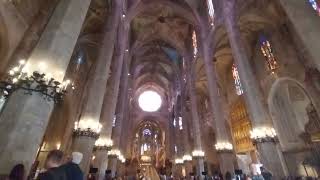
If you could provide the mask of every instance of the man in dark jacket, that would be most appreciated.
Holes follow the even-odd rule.
[[[84,176],[82,171],[79,166],[80,163],[83,157],[83,154],[79,152],[73,152],[72,155],[72,160],[69,162],[63,165],[62,167],[64,170],[67,176],[67,179],[70,180],[84,180]]]
[[[61,166],[63,158],[63,152],[59,150],[53,150],[48,153],[47,158],[45,164],[47,171],[40,173],[37,179],[40,180],[67,180],[66,174],[64,170]]]

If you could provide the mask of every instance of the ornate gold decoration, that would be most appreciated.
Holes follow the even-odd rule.
[[[254,150],[254,146],[252,141],[250,137],[250,131],[252,127],[247,110],[245,106],[244,101],[242,96],[239,96],[239,99],[232,105],[231,110],[230,116],[232,133],[233,138],[234,142],[234,148],[236,152],[237,153],[241,153],[248,152]]]

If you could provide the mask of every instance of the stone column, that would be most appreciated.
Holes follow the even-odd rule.
[[[190,132],[188,130],[188,123],[190,127],[190,125],[187,118],[189,118],[190,114],[189,112],[186,112],[185,105],[182,106],[184,110],[183,111],[183,132],[182,130],[183,136],[184,153],[182,158],[184,162],[185,172],[186,170],[186,174],[188,177],[190,172],[191,174],[193,170],[192,167],[192,151],[191,149],[189,136]],[[185,104],[184,102],[183,104]],[[185,99],[184,100],[185,102]]]
[[[235,19],[234,11],[235,4],[234,0],[224,0],[223,3],[223,11],[224,21],[231,47],[234,58],[236,64],[238,69],[241,82],[244,88],[244,96],[246,104],[248,109],[253,128],[252,133],[259,132],[264,133],[263,137],[259,137],[255,139],[257,144],[257,148],[260,154],[261,160],[265,167],[271,171],[276,179],[279,179],[285,176],[284,172],[285,172],[281,162],[281,154],[278,153],[277,146],[274,141],[274,137],[269,137],[274,135],[273,131],[274,131],[271,120],[267,111],[262,102],[263,98],[258,84],[255,79],[255,76],[252,70],[250,65],[248,56],[241,39],[240,30]]]
[[[208,86],[210,102],[209,108],[210,108],[213,115],[210,119],[213,127],[215,128],[216,142],[215,146],[220,160],[219,162],[220,166],[221,173],[224,174],[228,171],[232,173],[234,172],[233,157],[233,146],[229,135],[226,126],[227,124],[225,112],[222,107],[223,106],[222,102],[222,98],[220,93],[221,91],[218,86],[218,76],[215,64],[213,64],[213,53],[214,51],[212,47],[212,38],[208,38],[209,33],[209,29],[206,27],[201,27],[201,37],[203,57],[204,60]]]
[[[197,106],[197,97],[195,83],[196,75],[194,71],[195,69],[193,65],[190,63],[194,63],[190,60],[192,60],[192,58],[186,58],[187,60],[187,67],[188,71],[187,76],[187,82],[189,93],[188,91],[190,98],[190,106],[192,117],[192,122],[194,137],[194,149],[192,150],[199,152],[203,152],[202,146],[201,133],[200,128],[200,124]],[[192,155],[196,157],[195,158],[197,166],[197,175],[202,178],[202,173],[204,170],[204,156],[199,156],[194,154]]]
[[[306,51],[309,56],[316,66],[319,71],[320,69],[320,61],[319,59],[320,55],[320,50],[316,47],[320,47],[320,41],[314,39],[320,36],[320,27],[319,14],[312,8],[311,4],[307,1],[295,1],[279,0],[283,8],[292,24],[299,39],[302,43],[305,48],[304,51]]]
[[[114,8],[109,20],[105,23],[104,28],[104,35],[96,64],[95,65],[95,70],[93,74],[93,78],[89,81],[88,86],[88,90],[87,101],[85,105],[80,119],[79,124],[80,131],[87,130],[88,127],[92,132],[95,129],[100,129],[99,124],[103,102],[110,70],[111,61],[114,53],[114,49],[119,21],[121,16],[122,4],[120,1],[117,1]],[[83,153],[84,158],[80,164],[80,166],[85,173],[88,173],[90,163],[90,159],[95,142],[97,138],[91,138],[90,142],[88,138],[84,139],[80,136],[76,136],[76,138],[74,146],[74,150],[78,151]],[[100,140],[101,143],[104,143],[103,140]],[[103,144],[100,145],[104,146]]]
[[[173,133],[174,143],[177,148],[177,150],[176,152],[174,148],[175,159],[176,158],[182,158],[181,154],[182,152],[182,147],[180,135],[179,118],[178,108],[178,104],[176,101],[176,106],[175,106],[173,114],[175,121],[176,124],[175,128],[174,125],[172,131]]]
[[[182,88],[181,93],[181,110],[183,122],[183,127],[182,134],[184,151],[182,152],[184,153],[182,158],[184,162],[184,168],[187,178],[191,172],[192,174],[193,169],[192,168],[192,155],[189,136],[190,132],[189,131],[190,126],[191,128],[190,117],[190,113],[191,112],[187,111],[187,87],[188,85],[184,79],[185,78],[181,78],[181,88]],[[186,77],[188,70],[186,69],[185,68],[182,72],[182,73],[181,77]]]
[[[104,146],[99,146],[94,148],[96,148],[96,159],[98,171],[98,178],[99,180],[103,180],[105,176],[105,171],[107,170],[108,166],[108,152],[110,147]]]
[[[181,135],[182,131],[180,128],[179,122],[179,118],[181,117],[179,111],[181,104],[182,103],[176,102],[176,105],[174,111],[174,117],[176,121],[176,127],[173,127],[174,139],[177,150],[175,153],[175,160],[174,175],[177,177],[181,177],[182,175],[182,171],[183,161],[182,156],[183,158],[183,145],[181,140],[183,139]]]
[[[191,155],[191,149],[190,145],[189,136],[190,132],[188,130],[189,125],[188,127],[189,124],[190,126],[189,121],[189,112],[186,111],[186,100],[185,96],[184,96],[182,104],[182,111],[183,127],[182,134],[184,150],[184,155]]]
[[[92,157],[92,153],[94,145],[95,142],[99,135],[97,132],[94,132],[89,130],[85,131],[86,130],[82,130],[75,133],[74,132],[75,136],[73,144],[73,151],[80,152],[83,154],[83,158],[80,164],[80,167],[86,176],[89,171],[89,167]]]
[[[118,158],[116,157],[109,157],[110,160],[109,160],[111,172],[111,176],[114,177],[117,175],[117,170],[118,162]]]
[[[13,166],[18,163],[24,163],[27,173],[36,157],[37,152],[40,145],[48,123],[54,104],[54,102],[45,100],[39,93],[33,93],[32,95],[26,94],[24,90],[18,90],[11,95],[0,117],[1,126],[0,127],[0,174],[7,174]],[[27,62],[28,72],[38,71],[45,72],[48,76],[49,72],[57,81],[62,81],[71,56],[91,1],[92,0],[83,0],[80,4],[78,0],[61,0],[55,9],[38,43]],[[51,68],[44,69],[45,66]]]
[[[123,67],[123,69],[121,79],[122,84],[121,85],[119,97],[117,106],[118,110],[116,125],[112,133],[112,137],[114,142],[114,149],[115,149],[119,150],[121,141],[121,135],[123,128],[123,122],[125,115],[126,109],[128,86],[129,78],[128,74],[129,70],[129,62],[124,62]],[[114,177],[117,170],[117,166],[118,160],[114,158],[111,161],[111,165],[112,177]]]
[[[174,110],[172,110],[168,112],[168,131],[169,129],[168,134],[169,135],[168,142],[169,146],[170,144],[169,150],[169,154],[167,154],[167,157],[171,159],[175,159],[175,154],[176,156],[175,149],[176,143],[175,132],[175,128],[173,124],[174,119],[173,118],[173,113],[172,111]]]
[[[123,63],[124,59],[125,49],[127,46],[128,34],[128,30],[121,28],[118,37],[119,37],[118,42],[118,50],[117,54],[114,59],[113,66],[114,68],[112,74],[112,78],[108,80],[110,81],[110,87],[107,91],[104,98],[103,107],[101,114],[101,119],[102,129],[100,137],[101,141],[108,141],[112,142],[111,140],[113,124],[118,97],[119,88],[122,72]],[[103,166],[98,167],[99,171],[99,179],[102,180],[105,176],[105,171],[109,167],[107,166],[108,158],[106,157],[103,162],[99,164]],[[107,157],[107,151],[101,149],[104,153]],[[119,12],[116,16],[122,16]],[[119,24],[119,18],[116,19],[118,20],[117,24]],[[122,8],[117,6],[116,8]],[[117,11],[120,12],[120,10]]]

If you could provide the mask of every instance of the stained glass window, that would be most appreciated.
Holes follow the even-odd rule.
[[[179,117],[179,121],[178,122],[180,131],[181,130],[183,130],[183,123],[182,125],[183,121],[182,123],[182,117]]]
[[[198,52],[197,41],[197,37],[195,31],[193,31],[192,37],[193,43],[194,53],[194,57],[196,57]]]
[[[274,56],[271,44],[270,43],[264,35],[260,36],[260,46],[262,54],[265,56],[268,68],[273,74],[278,67],[278,65],[276,59]]]
[[[149,129],[144,129],[143,131],[143,135],[148,136],[146,135],[150,136],[151,134],[151,130]]]
[[[212,0],[207,0],[208,13],[209,15],[210,21],[210,23],[213,27],[214,23],[214,17],[215,13],[213,4]]]
[[[116,115],[114,115],[112,125],[112,127],[115,127],[116,125]]]
[[[315,0],[308,0],[312,7],[318,14],[320,17],[320,6],[319,1]]]
[[[233,64],[232,68],[232,72],[233,76],[236,89],[236,94],[238,95],[242,95],[244,92],[241,84],[238,70],[235,64]]]

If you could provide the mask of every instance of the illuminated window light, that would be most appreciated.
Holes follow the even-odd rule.
[[[195,31],[193,31],[192,37],[193,43],[194,53],[194,57],[196,57],[198,53],[197,41],[197,37]]]
[[[156,92],[154,91],[144,91],[139,97],[138,101],[140,108],[144,111],[149,112],[153,112],[158,111],[162,104],[161,96]]]
[[[213,27],[214,23],[214,19],[215,13],[213,4],[212,0],[207,0],[208,13],[209,15],[210,21],[210,23]]]
[[[236,90],[236,94],[238,95],[242,95],[244,92],[240,79],[239,73],[235,64],[233,64],[232,69],[232,73],[233,77]]]
[[[260,48],[262,53],[266,59],[267,64],[268,68],[268,70],[274,73],[277,68],[278,68],[278,64],[276,59],[273,53],[273,50],[271,44],[267,39],[266,37],[262,35],[259,40],[260,42]]]

